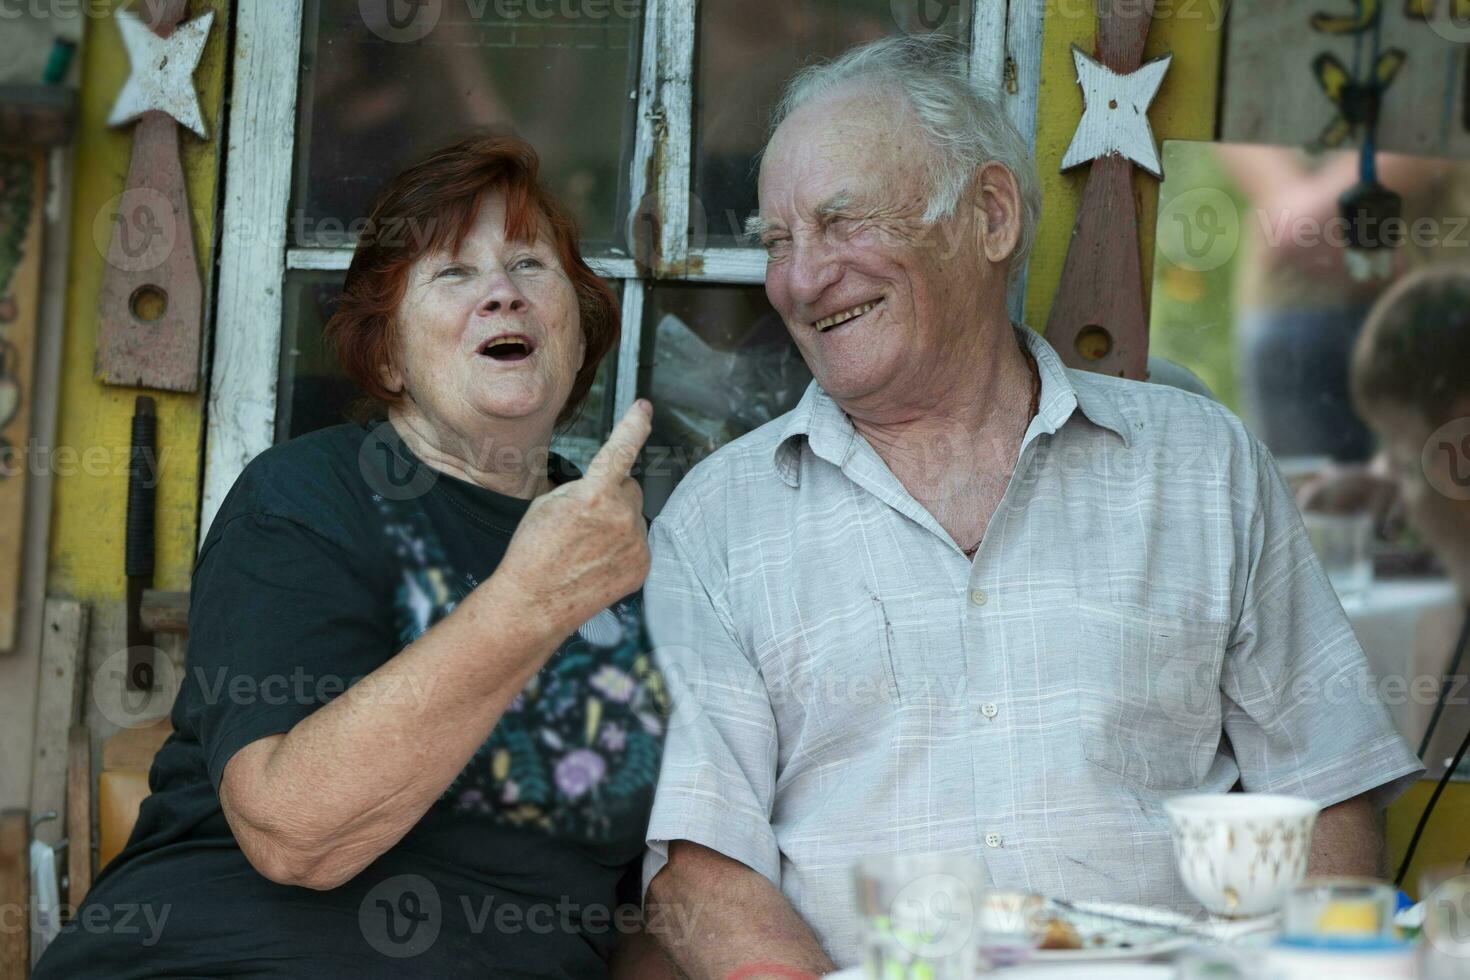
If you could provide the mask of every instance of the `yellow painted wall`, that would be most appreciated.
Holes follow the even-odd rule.
[[[88,18],[82,53],[75,179],[57,451],[75,454],[71,462],[59,455],[54,458],[55,487],[47,589],[89,600],[122,597],[127,459],[134,398],[141,390],[101,385],[93,379],[98,322],[97,299],[103,273],[108,227],[96,218],[125,185],[132,142],[132,128],[109,129],[104,122],[129,72],[128,58],[113,18]],[[157,506],[157,587],[186,589],[192,569],[199,497],[203,393],[190,395],[150,392],[157,402],[161,472]],[[202,272],[212,262],[213,208],[219,165],[220,120],[230,8],[228,0],[194,0],[189,7],[191,18],[213,7],[214,23],[194,79],[209,137],[208,141],[183,131],[180,142]]]
[[[1058,169],[1084,107],[1070,46],[1075,43],[1090,54],[1095,52],[1096,15],[1089,0],[1065,0],[1047,7],[1038,99],[1036,155],[1044,204],[1027,283],[1026,321],[1035,328],[1044,330],[1063,265],[1088,171],[1085,166],[1062,175]],[[1220,0],[1158,0],[1144,55],[1146,61],[1172,51],[1174,58],[1149,113],[1155,139],[1214,139],[1225,4]],[[1134,187],[1138,203],[1145,298],[1151,285],[1154,235],[1159,181],[1141,171],[1135,171]]]
[[[1421,877],[1426,871],[1451,867],[1463,869],[1470,858],[1470,834],[1466,833],[1470,811],[1470,783],[1451,782],[1438,802],[1417,848],[1404,882],[1404,890],[1417,898],[1423,898],[1419,888]],[[1387,809],[1385,825],[1389,876],[1396,873],[1402,861],[1415,828],[1434,790],[1435,781],[1421,780]]]

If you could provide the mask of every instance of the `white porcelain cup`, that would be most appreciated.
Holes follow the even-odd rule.
[[[1191,894],[1212,914],[1230,918],[1245,918],[1276,912],[1283,906],[1287,896],[1305,877],[1312,831],[1320,806],[1309,799],[1269,794],[1232,793],[1182,796],[1166,801],[1164,807],[1171,820],[1176,863],[1182,879]]]

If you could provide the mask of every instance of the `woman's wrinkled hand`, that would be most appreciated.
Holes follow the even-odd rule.
[[[546,618],[550,629],[562,638],[615,601],[639,589],[648,573],[650,562],[641,488],[629,473],[651,430],[652,406],[641,398],[631,406],[589,465],[583,478],[560,486],[534,500],[519,525],[496,572],[524,598],[526,614]]]

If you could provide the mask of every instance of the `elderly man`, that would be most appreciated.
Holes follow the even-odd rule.
[[[1373,695],[1364,659],[1267,451],[1222,407],[1185,391],[1070,371],[1038,335],[1007,320],[1007,275],[1023,262],[1039,213],[1033,163],[1005,116],[966,83],[964,62],[922,38],[882,40],[799,75],[790,85],[761,165],[756,230],[769,254],[766,288],[816,378],[796,409],[719,451],[685,478],[650,532],[654,558],[645,596],[675,705],[643,870],[651,906],[670,906],[691,929],[666,932],[668,953],[690,977],[819,972],[860,957],[851,865],[864,854],[934,851],[981,857],[997,885],[1049,895],[1195,908],[1175,871],[1163,801],[1182,792],[1268,791],[1307,796],[1321,803],[1313,870],[1372,873],[1377,857],[1376,811],[1420,769]]]

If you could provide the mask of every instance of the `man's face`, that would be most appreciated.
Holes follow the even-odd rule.
[[[798,109],[776,130],[764,156],[759,184],[762,242],[769,254],[765,289],[820,385],[841,403],[900,401],[920,388],[950,359],[964,356],[966,327],[973,327],[989,270],[980,253],[972,205],[962,198],[954,216],[927,227],[921,222],[931,190],[926,168],[932,152],[895,95],[863,89],[818,99]]]

